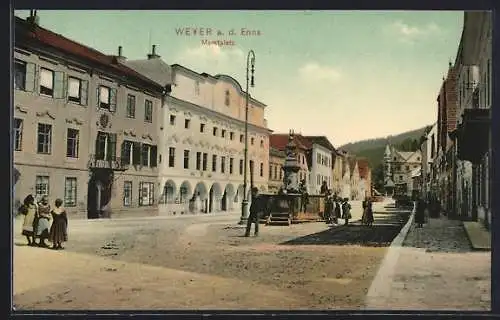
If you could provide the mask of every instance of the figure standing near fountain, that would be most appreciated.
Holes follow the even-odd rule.
[[[342,207],[342,217],[345,221],[345,225],[348,225],[349,221],[352,217],[351,212],[350,214],[351,206],[348,201],[348,198],[344,198],[343,200]]]
[[[249,211],[251,211],[249,213],[245,235],[245,237],[249,237],[250,235],[252,223],[256,224],[255,225],[255,230],[254,235],[258,237],[259,229],[259,220],[260,216],[264,210],[264,207],[262,202],[258,197],[258,188],[254,187],[253,187],[251,191],[251,197],[252,195],[251,203]]]

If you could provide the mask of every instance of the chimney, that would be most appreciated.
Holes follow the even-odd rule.
[[[123,54],[122,46],[118,46],[118,56],[117,54],[116,59],[118,62],[122,62],[127,59],[126,58]]]
[[[30,10],[30,15],[26,20],[33,25],[39,25],[39,17],[37,15],[37,10]]]
[[[160,56],[156,54],[156,45],[152,45],[152,50],[151,54],[148,54],[148,60],[150,59],[159,58]]]

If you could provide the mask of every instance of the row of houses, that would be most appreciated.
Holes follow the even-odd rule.
[[[14,164],[14,199],[17,206],[27,194],[48,195],[50,202],[60,197],[71,214],[87,214],[89,218],[98,217],[106,208],[118,213],[134,210],[157,211],[161,214],[176,214],[240,210],[243,197],[245,106],[246,95],[239,83],[229,75],[199,73],[184,66],[163,62],[154,44],[143,60],[126,59],[120,46],[115,55],[107,55],[41,27],[36,10],[26,19],[15,17],[13,134]],[[304,137],[299,161],[302,165],[301,177],[306,180],[309,191],[315,193],[323,181],[348,198],[359,197],[370,191],[370,171],[367,164],[335,149],[326,137]],[[266,104],[250,96],[248,122],[248,172],[252,172],[251,182],[263,192],[272,192],[272,185],[282,177],[281,165],[283,146],[271,144],[276,139],[265,118]]]
[[[492,12],[465,12],[463,30],[454,63],[450,63],[447,75],[443,79],[437,100],[437,121],[424,136],[421,147],[422,153],[422,165],[421,186],[424,196],[427,200],[436,199],[441,203],[443,213],[452,218],[481,221],[487,228],[491,222],[491,149],[492,67]]]
[[[306,182],[307,192],[311,194],[320,194],[321,185],[325,182],[332,193],[343,198],[347,198],[353,200],[361,200],[368,196],[372,196],[372,190],[371,169],[367,160],[363,158],[359,158],[340,149],[334,147],[326,136],[307,136],[300,134],[293,134],[294,138],[294,142],[297,148],[297,158],[300,168],[298,173],[299,179]],[[286,159],[285,149],[289,138],[289,134],[271,134],[270,139],[270,160],[269,183],[268,191],[274,193],[278,192],[283,183],[283,177],[284,175],[282,167]]]

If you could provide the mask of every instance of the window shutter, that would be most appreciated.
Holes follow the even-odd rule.
[[[88,86],[89,82],[86,80],[82,80],[81,83],[80,94],[81,92],[81,105],[82,105],[86,106],[88,103]]]
[[[150,146],[150,166],[153,167],[157,167],[157,146]]]
[[[128,142],[125,139],[121,144],[121,164],[129,164],[129,159],[126,155],[126,146]]]
[[[139,201],[139,205],[140,207],[143,203],[142,198],[143,200],[142,193],[143,185],[142,181],[139,185],[139,190],[138,194],[139,198],[138,201],[139,199],[138,203]]]
[[[96,108],[99,109],[100,107],[100,86],[98,85],[96,89]]]
[[[115,160],[116,156],[116,146],[117,140],[116,142],[117,135],[113,133],[114,134],[108,134],[108,142],[107,147],[108,145],[107,155],[108,159],[106,160]]]
[[[140,143],[136,142],[133,142],[132,149],[133,147],[133,157],[132,161],[134,165],[136,165],[140,164],[141,151],[141,147]]]
[[[27,63],[26,66],[26,77],[25,79],[26,83],[25,90],[29,92],[31,92],[35,91],[36,73],[36,65],[33,63]]]
[[[57,72],[54,72],[54,98],[57,99],[61,99],[65,98],[66,94],[65,85],[65,76],[64,72],[59,71],[55,71]]]
[[[100,153],[99,146],[99,139],[100,133],[98,132],[95,139],[95,152],[94,159],[100,159],[98,158],[102,153],[101,151]]]
[[[117,99],[117,90],[114,88],[110,88],[110,104],[109,108],[110,112],[114,112],[116,111]]]

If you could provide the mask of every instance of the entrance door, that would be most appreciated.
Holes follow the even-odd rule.
[[[102,211],[103,207],[107,205],[111,201],[111,197],[113,178],[113,174],[111,170],[107,169],[98,169],[93,172],[88,184],[87,203],[87,215],[89,219],[93,219],[100,218],[103,212]],[[111,208],[106,209],[110,210]]]

